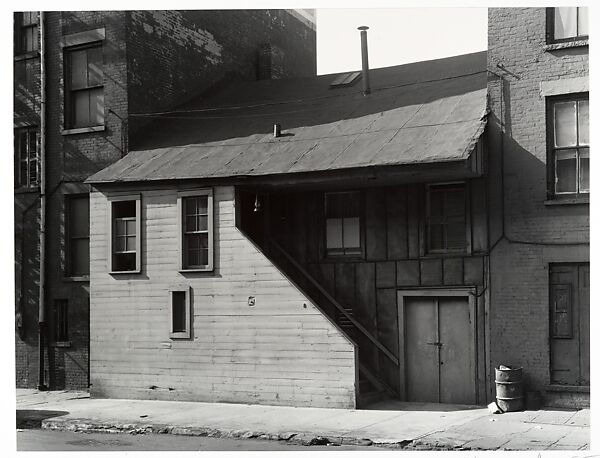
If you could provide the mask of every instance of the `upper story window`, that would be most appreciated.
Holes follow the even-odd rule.
[[[467,249],[466,228],[466,195],[464,183],[430,185],[427,189],[427,214],[426,218],[427,234],[427,251],[431,253],[452,252],[463,252]]]
[[[24,54],[33,52],[39,50],[38,29],[38,12],[19,12],[15,14],[15,49],[17,54]]]
[[[39,185],[38,163],[38,149],[39,135],[37,127],[15,128],[15,186],[22,187],[30,187]]]
[[[361,192],[345,192],[325,193],[325,200],[326,242],[325,244],[327,256],[358,256],[362,254],[361,233]]]
[[[180,219],[180,228],[181,240],[180,249],[181,257],[180,264],[182,270],[207,271],[213,270],[213,198],[211,188],[202,190],[179,193],[178,200]]]
[[[548,99],[548,122],[549,132],[548,139],[549,147],[548,156],[549,174],[551,186],[550,193],[559,196],[563,195],[572,196],[583,194],[589,194],[589,105],[588,94],[572,95],[562,96]]]
[[[66,200],[67,212],[67,275],[71,277],[85,277],[89,275],[90,262],[89,251],[89,196],[87,195],[80,195],[68,196]]]
[[[141,270],[141,203],[139,194],[132,196],[119,196],[109,197],[111,229],[110,233],[111,245],[111,272],[116,273],[139,273]]]
[[[585,39],[589,36],[588,23],[588,7],[556,7],[548,9],[548,23],[549,41],[554,43],[559,42],[572,41],[580,39]]]
[[[67,129],[74,129],[104,125],[104,94],[102,60],[102,47],[100,43],[96,44],[65,48],[65,93],[66,97],[65,104],[65,123]]]

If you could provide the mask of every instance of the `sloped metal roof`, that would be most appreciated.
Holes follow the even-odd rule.
[[[487,101],[486,53],[475,53],[449,58],[371,70],[372,93],[364,97],[360,80],[349,88],[330,89],[329,85],[338,75],[326,75],[310,78],[234,83],[209,98],[192,102],[174,112],[153,114],[154,120],[144,133],[143,142],[120,160],[89,178],[88,183],[101,183],[253,176],[339,170],[366,167],[457,161],[465,161],[485,128]],[[282,136],[277,138],[273,136],[273,123],[281,124]]]

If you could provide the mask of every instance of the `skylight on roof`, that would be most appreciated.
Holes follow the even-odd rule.
[[[361,71],[357,71],[355,72],[351,72],[342,74],[337,77],[330,85],[331,88],[345,87],[350,86],[356,82],[359,78],[361,74]]]

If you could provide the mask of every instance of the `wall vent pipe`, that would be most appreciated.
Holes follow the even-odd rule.
[[[281,125],[276,123],[273,128],[273,136],[276,138],[281,136]]]
[[[367,34],[367,30],[370,28],[366,26],[361,26],[357,28],[360,30],[361,40],[362,69],[363,93],[364,95],[368,95],[371,91],[370,89],[369,72],[368,53]]]

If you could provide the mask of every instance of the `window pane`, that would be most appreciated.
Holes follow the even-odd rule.
[[[71,51],[69,55],[70,59],[70,89],[79,89],[87,87],[87,50],[80,50],[78,51]]]
[[[208,216],[198,216],[198,230],[205,231],[209,230],[208,229]]]
[[[576,150],[556,151],[556,192],[560,193],[569,192],[576,192],[576,166],[577,168],[576,159]]]
[[[184,237],[187,242],[186,248],[192,250],[196,250],[200,248],[200,234],[188,234]]]
[[[104,122],[104,97],[102,88],[98,88],[89,91],[89,104],[90,108],[89,119],[89,125],[102,125]]]
[[[579,141],[579,145],[589,145],[589,100],[582,100],[578,102],[578,119]]]
[[[444,236],[443,234],[444,230],[444,226],[441,224],[430,224],[430,244],[429,248],[432,250],[439,250],[444,249]]]
[[[343,194],[339,193],[334,193],[330,194],[326,194],[326,218],[339,218],[343,217],[344,213],[344,203]]]
[[[589,191],[589,148],[581,148],[580,151],[580,165],[579,172],[580,174],[579,179],[580,179],[579,186],[579,192],[585,192]]]
[[[338,218],[334,219],[326,219],[326,248],[330,249],[331,248],[343,248],[342,239],[342,218]]]
[[[135,235],[131,236],[128,235],[125,239],[125,251],[132,252],[136,251],[136,237]]]
[[[200,197],[196,198],[197,212],[199,214],[207,214],[208,212],[208,199],[205,195],[204,197]]]
[[[89,236],[89,199],[86,197],[78,197],[76,198],[69,198],[69,213],[68,217],[69,221],[69,233],[70,237],[85,237]]]
[[[577,7],[558,7],[554,9],[555,13],[554,30],[554,38],[557,39],[568,38],[577,36]]]
[[[136,253],[119,253],[115,255],[114,271],[132,271],[136,270]]]
[[[73,93],[73,114],[72,112],[73,119],[73,127],[85,127],[90,125],[90,106],[89,91],[80,91]]]
[[[344,248],[355,248],[360,247],[360,219],[357,217],[353,218],[347,218],[343,219],[343,244]]]
[[[37,166],[38,164],[37,160],[31,160],[29,163],[29,185],[37,184],[38,180]]]
[[[122,252],[126,251],[126,236],[125,236],[120,235],[115,237],[116,246],[115,251],[118,252]]]
[[[134,220],[128,219],[130,220],[126,220],[125,225],[126,223],[126,234],[129,236],[135,236],[136,234],[136,220]]]
[[[184,199],[184,204],[185,208],[184,211],[185,215],[196,215],[198,212],[198,202],[197,198],[191,197],[189,197]]]
[[[186,332],[186,293],[183,291],[172,291],[172,332]]]
[[[124,236],[126,233],[126,223],[124,220],[120,219],[116,219],[115,222],[115,235],[118,236]]]
[[[586,7],[579,7],[578,10],[579,10],[578,25],[578,35],[581,36],[585,36],[589,35],[588,22],[588,8]]]
[[[188,268],[192,266],[196,266],[200,265],[200,263],[199,250],[195,249],[196,250],[188,249],[186,252],[186,257],[187,259],[184,265],[184,268]]]
[[[132,217],[136,217],[136,200],[130,200],[128,201],[121,201],[113,202],[113,216],[116,218]]]
[[[577,141],[576,124],[576,102],[572,101],[555,103],[554,107],[555,123],[554,121],[555,137],[555,146],[561,147],[568,146],[575,146]]]
[[[208,249],[208,233],[201,233],[203,234],[198,234],[200,248],[204,249]]]
[[[204,248],[199,251],[200,261],[198,265],[204,266],[208,265],[208,249],[207,249]]]
[[[446,198],[444,212],[444,216],[463,216],[465,213],[465,203],[464,192],[461,188],[460,190],[449,190],[446,194]]]
[[[344,217],[356,217],[360,216],[360,193],[356,192],[349,193],[343,194],[344,198],[343,208],[342,209]]]
[[[80,239],[72,239],[70,247],[70,274],[74,276],[87,275],[89,274],[89,239],[85,238]]]
[[[465,226],[463,222],[459,222],[457,223],[451,223],[447,224],[446,229],[446,233],[447,239],[446,244],[446,248],[450,250],[455,250],[464,249],[466,245],[466,231]]]
[[[87,73],[88,71],[87,80],[87,86],[93,86],[102,85],[103,74],[102,67],[102,47],[96,47],[87,49]]]
[[[186,216],[185,231],[189,232],[193,232],[198,230],[198,217],[194,216]]]
[[[438,192],[430,191],[430,215],[433,217],[441,217],[443,214],[443,201],[444,195],[442,192]]]

